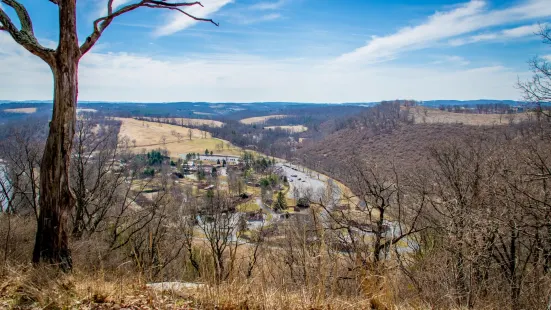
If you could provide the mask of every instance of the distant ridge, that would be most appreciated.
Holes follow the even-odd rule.
[[[269,101],[247,102],[242,103],[236,102],[207,102],[203,101],[159,102],[138,102],[116,101],[79,101],[80,104],[120,104],[124,105],[133,104],[189,104],[224,105],[224,104],[235,105],[249,105],[253,104],[276,105],[347,105],[374,106],[382,101],[393,101],[394,99],[390,100],[385,100],[369,102],[342,102],[338,103],[334,102],[317,103],[309,102],[289,102]],[[488,99],[466,100],[444,100],[436,100],[418,101],[421,105],[430,107],[444,105],[467,105],[486,104],[499,103],[513,105],[527,104],[523,101],[507,100]],[[36,103],[43,104],[52,103],[52,100],[24,100],[20,101],[14,100],[0,100],[0,104],[21,104]]]

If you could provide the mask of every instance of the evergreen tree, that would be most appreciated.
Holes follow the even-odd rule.
[[[278,193],[276,201],[274,203],[274,210],[279,211],[287,209],[287,205],[286,200],[282,192],[278,192]]]

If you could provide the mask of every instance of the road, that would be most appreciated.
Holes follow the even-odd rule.
[[[288,198],[295,198],[293,192],[296,187],[300,197],[309,197],[311,201],[317,202],[322,200],[329,210],[338,205],[342,197],[341,190],[333,179],[309,170],[303,167],[286,163],[278,163],[276,165],[282,174],[287,176],[290,185],[290,189],[288,193]],[[405,238],[403,242],[408,246],[401,246],[397,248],[400,253],[405,252],[409,252],[417,247],[417,243],[410,238]],[[389,226],[390,230],[389,235],[398,236],[402,233],[399,223],[393,221],[385,220],[385,224]],[[330,225],[329,215],[324,209],[320,215],[324,220],[325,224]],[[328,189],[330,183],[332,194],[330,200],[325,193]],[[373,233],[367,232],[359,232],[370,236]]]
[[[341,198],[341,190],[333,180],[317,173],[308,170],[300,166],[280,163],[276,164],[276,165],[283,175],[287,176],[290,185],[290,189],[286,195],[290,198],[296,198],[296,192],[298,192],[298,198],[307,197],[312,201],[318,201],[323,200],[329,207],[333,207]],[[332,198],[329,202],[326,193],[329,187],[330,186],[332,194],[331,195]]]

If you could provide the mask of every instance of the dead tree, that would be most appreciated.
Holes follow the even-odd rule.
[[[545,102],[551,102],[551,63],[544,58],[536,58],[529,60],[530,67],[533,73],[532,79],[524,82],[519,81],[517,87],[524,93],[524,97],[526,101],[537,104],[539,107],[539,111],[548,117],[551,117],[549,110],[543,109],[541,104]],[[548,25],[543,25],[538,34],[542,39],[543,43],[551,45],[551,27]]]
[[[485,275],[488,271],[488,252],[491,246],[491,233],[492,229],[486,219],[490,217],[489,211],[495,203],[491,194],[492,185],[496,183],[496,167],[494,160],[496,149],[496,140],[492,137],[482,135],[466,138],[462,141],[453,141],[431,148],[431,154],[435,164],[432,168],[432,174],[434,178],[432,182],[430,205],[435,217],[434,225],[438,235],[443,237],[442,247],[443,253],[449,253],[450,257],[449,261],[452,278],[452,294],[458,305],[473,307],[479,291],[484,284]]]
[[[239,215],[233,212],[234,206],[230,198],[224,193],[217,191],[216,192],[207,194],[202,208],[199,212],[199,221],[198,225],[203,234],[205,235],[213,262],[214,272],[214,280],[217,284],[227,279],[232,273],[235,263],[237,248],[239,244],[237,239]]]
[[[20,214],[26,214],[31,213],[38,219],[39,176],[38,171],[42,153],[45,123],[35,122],[33,121],[21,126],[14,126],[7,129],[8,133],[8,137],[0,142],[0,158],[4,161],[0,165],[0,184],[1,196],[3,197],[11,212],[16,212]]]
[[[346,207],[329,208],[326,203],[321,203],[331,220],[330,229],[334,231],[338,246],[343,248],[352,262],[357,266],[353,267],[363,269],[377,266],[386,257],[391,247],[426,228],[420,224],[420,219],[428,203],[425,194],[421,192],[419,197],[408,196],[406,208],[404,187],[399,176],[393,168],[393,174],[386,175],[377,168],[365,164],[357,160],[350,163],[348,183],[355,195],[345,198]],[[365,238],[371,235],[375,238]]]
[[[40,183],[41,188],[39,220],[33,255],[33,262],[38,263],[42,261],[59,265],[63,270],[69,270],[73,267],[68,243],[67,220],[75,199],[69,184],[69,173],[72,145],[75,129],[78,88],[78,68],[80,59],[91,49],[114,19],[124,14],[139,8],[165,9],[177,11],[195,20],[216,23],[210,19],[198,18],[184,11],[183,8],[200,5],[200,2],[177,2],[171,3],[160,0],[142,0],[116,8],[112,7],[114,0],[107,0],[107,15],[94,21],[94,30],[80,46],[77,34],[77,0],[49,0],[58,7],[59,17],[59,44],[55,50],[42,46],[36,38],[30,16],[26,8],[18,0],[1,0],[0,2],[15,10],[19,23],[14,23],[4,10],[0,8],[0,31],[6,31],[19,45],[40,58],[50,66],[54,77],[54,107],[48,136],[41,164]],[[21,25],[18,29],[17,24]]]
[[[119,124],[112,123],[107,125],[103,120],[86,117],[77,120],[76,132],[73,150],[71,170],[71,187],[75,195],[75,210],[71,213],[72,225],[72,237],[79,238],[85,234],[89,235],[94,233],[105,219],[111,208],[115,203],[118,195],[118,191],[122,191],[121,187],[126,179],[125,174],[126,167],[119,160],[125,150],[125,142],[119,143],[117,137]]]

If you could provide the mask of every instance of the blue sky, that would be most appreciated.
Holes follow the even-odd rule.
[[[536,56],[551,59],[551,46],[545,46],[535,34],[540,24],[551,23],[551,6],[548,0],[474,1],[322,0],[203,0],[204,9],[198,6],[187,10],[197,16],[211,18],[220,23],[220,28],[208,23],[198,23],[178,13],[143,8],[120,17],[108,28],[94,49],[81,60],[80,73],[80,100],[155,102],[184,101],[241,102],[266,101],[326,102],[364,102],[400,98],[424,100],[437,99],[522,99],[514,86],[518,78],[525,79],[530,76],[526,60]],[[0,31],[0,99],[15,100],[52,99],[52,77],[46,65],[16,45],[6,33]],[[46,0],[21,0],[33,19],[36,35],[44,46],[56,47],[58,15],[55,6]],[[79,38],[83,40],[91,32],[93,20],[105,13],[107,0],[79,0]],[[115,0],[118,7],[138,0]],[[3,9],[15,19],[14,13],[3,5]]]

